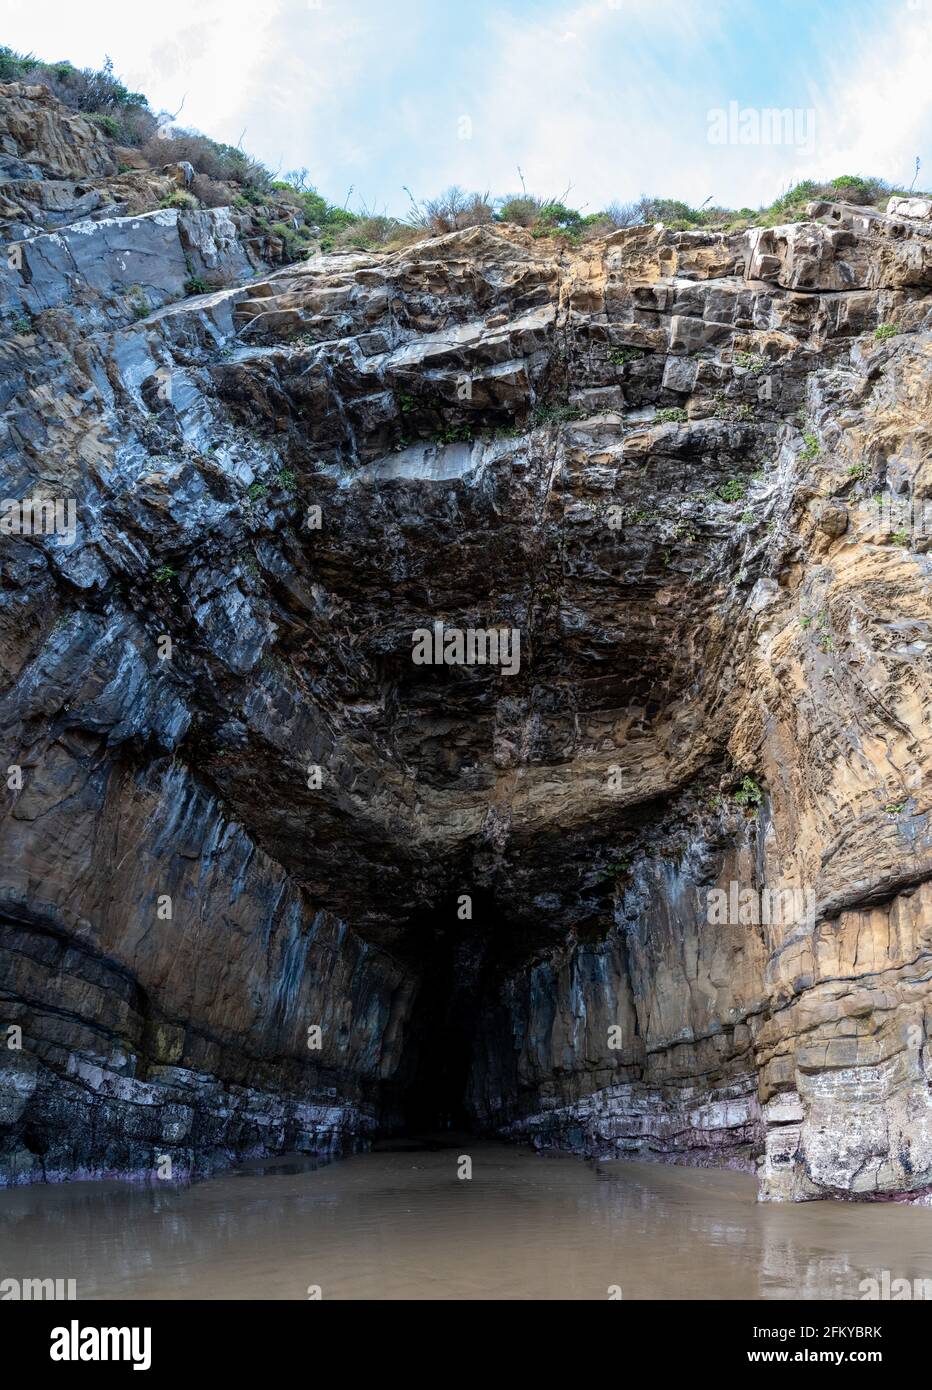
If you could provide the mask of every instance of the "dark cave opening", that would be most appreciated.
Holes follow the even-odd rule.
[[[496,906],[490,894],[465,893],[446,896],[436,907],[411,921],[408,936],[409,949],[420,963],[421,979],[407,1032],[398,1111],[401,1132],[409,1136],[475,1129],[475,1118],[468,1107],[467,1094],[482,1001],[494,972],[493,930]]]

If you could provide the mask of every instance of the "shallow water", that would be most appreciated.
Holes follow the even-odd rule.
[[[0,1193],[0,1278],[75,1277],[78,1298],[241,1299],[307,1299],[310,1285],[330,1299],[607,1299],[609,1286],[620,1286],[624,1299],[857,1298],[864,1278],[932,1278],[932,1209],[823,1202],[792,1206],[756,1203],[756,1181],[743,1174],[634,1163],[596,1165],[568,1156],[545,1156],[491,1142],[465,1139],[454,1148],[379,1151],[321,1164],[302,1159],[253,1164],[188,1188],[106,1182],[37,1186]],[[457,1178],[459,1155],[472,1158],[472,1179]]]

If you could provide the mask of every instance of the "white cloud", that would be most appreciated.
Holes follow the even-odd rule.
[[[932,0],[921,7],[914,10],[904,3],[888,10],[883,28],[869,32],[848,32],[844,61],[829,56],[824,80],[812,83],[812,102],[817,114],[816,150],[812,158],[799,166],[802,178],[811,174],[866,173],[908,184],[913,175],[915,155],[924,155],[925,186],[932,184]]]
[[[464,181],[511,190],[517,181],[516,166],[520,164],[530,186],[543,195],[557,195],[571,182],[573,202],[595,208],[617,196],[635,196],[641,192],[680,191],[679,172],[691,162],[684,147],[705,138],[705,106],[673,74],[671,61],[716,32],[720,4],[711,0],[698,11],[671,0],[630,0],[623,6],[589,2],[533,24],[503,12],[490,24],[490,60],[483,85],[476,94],[473,116],[476,135]],[[704,180],[694,179],[695,189],[707,195]]]
[[[860,10],[870,29],[840,22],[836,5],[813,0],[784,54],[772,51],[782,15],[730,0],[583,0],[514,5],[479,1],[458,10],[418,0],[323,0],[319,7],[297,0],[162,0],[150,10],[113,0],[82,7],[69,0],[26,0],[5,15],[5,43],[96,67],[108,51],[128,85],[146,92],[155,106],[174,110],[187,94],[180,120],[220,140],[239,141],[276,169],[307,165],[320,189],[341,202],[350,183],[368,203],[403,212],[405,182],[422,198],[452,183],[503,194],[516,189],[519,164],[532,191],[557,197],[572,183],[569,201],[592,209],[645,192],[755,206],[798,178],[867,171],[909,183],[916,153],[923,157],[926,184],[932,183],[932,135],[927,94],[932,63],[932,0],[915,9],[899,0]],[[709,109],[733,100],[770,107],[804,104],[817,110],[814,153],[788,146],[713,146],[707,139]]]

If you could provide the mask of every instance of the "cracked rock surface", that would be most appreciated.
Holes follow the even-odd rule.
[[[325,254],[277,271],[231,209],[175,210],[118,204],[119,181],[93,128],[14,84],[0,91],[4,227],[20,254],[0,262],[3,497],[74,500],[74,534],[2,534],[0,744],[6,789],[0,808],[0,1016],[13,1044],[0,1053],[0,1171],[5,1182],[152,1171],[163,1154],[193,1174],[243,1154],[356,1145],[402,1122],[413,1089],[455,1087],[467,1117],[486,1130],[591,1154],[753,1167],[764,1199],[926,1199],[932,1188],[932,824],[930,818],[932,431],[932,219],[927,209],[814,204],[805,223],[730,235],[637,226],[577,247],[498,224],[424,241],[398,252]],[[520,665],[414,663],[412,634],[432,627],[520,634]],[[766,915],[748,900],[779,889],[794,910]],[[883,529],[885,498],[910,515]]]

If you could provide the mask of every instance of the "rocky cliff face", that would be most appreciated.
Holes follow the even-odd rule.
[[[932,830],[929,817],[932,219],[909,202],[885,216],[845,205],[813,204],[807,223],[727,236],[639,226],[578,247],[494,225],[423,242],[396,254],[342,253],[269,272],[270,249],[229,209],[146,208],[162,191],[155,175],[114,175],[81,121],[4,90],[3,418],[2,765],[2,1166],[6,1182],[104,1172],[202,1171],[237,1154],[360,1142],[408,1117],[469,1118],[489,1130],[590,1153],[757,1166],[763,1198],[924,1198],[931,1189]],[[469,633],[488,658],[470,662]]]

